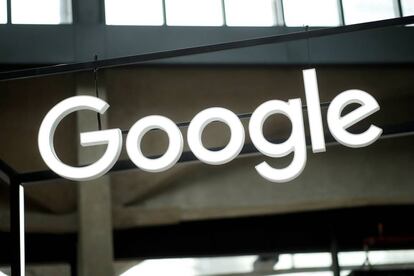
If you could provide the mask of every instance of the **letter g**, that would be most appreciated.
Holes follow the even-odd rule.
[[[74,167],[64,164],[57,156],[54,148],[53,141],[55,130],[62,119],[70,113],[81,110],[90,110],[98,112],[102,114],[108,109],[109,105],[104,101],[98,98],[90,96],[76,96],[64,100],[53,107],[45,117],[41,124],[38,136],[38,145],[40,153],[44,161],[52,171],[61,176],[68,179],[78,181],[84,181],[96,179],[103,175],[111,169],[119,157],[122,146],[122,134],[120,129],[114,129],[81,133],[80,136],[80,142],[82,146],[90,146],[107,144],[107,149],[101,158],[93,164],[82,167]]]

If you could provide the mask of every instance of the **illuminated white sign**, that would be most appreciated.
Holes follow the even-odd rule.
[[[288,101],[272,100],[261,104],[253,113],[250,120],[248,129],[250,137],[257,150],[266,156],[276,158],[294,153],[293,159],[287,167],[280,169],[273,168],[267,162],[262,162],[255,167],[258,173],[264,178],[272,182],[286,182],[298,177],[305,167],[307,156],[304,123],[301,99],[297,98]],[[119,158],[122,146],[122,134],[120,129],[114,129],[80,133],[80,141],[82,146],[90,146],[107,144],[107,150],[100,159],[93,164],[83,167],[74,167],[64,164],[58,157],[54,149],[53,139],[56,128],[62,119],[70,113],[81,110],[91,110],[102,114],[110,107],[106,102],[98,98],[89,96],[76,96],[64,100],[51,109],[44,119],[39,130],[38,143],[41,156],[52,171],[65,178],[78,181],[82,181],[96,179],[109,171]],[[200,112],[191,120],[187,134],[187,141],[191,150],[200,161],[212,165],[221,165],[229,162],[238,156],[244,144],[245,138],[245,131],[239,118],[232,111],[218,107],[213,107]],[[140,119],[132,126],[126,139],[126,149],[129,157],[136,166],[145,171],[154,173],[164,171],[174,166],[181,156],[184,143],[182,133],[174,122],[164,116],[152,115]],[[327,121],[330,132],[337,141],[346,146],[355,148],[367,146],[376,141],[382,133],[382,129],[372,124],[365,132],[358,134],[350,133],[347,129],[380,109],[376,100],[369,94],[360,90],[346,90],[333,99],[328,109],[327,116]],[[326,151],[317,80],[315,69],[303,70],[304,83],[309,122],[312,151],[317,153]],[[290,120],[292,127],[292,132],[287,140],[279,144],[268,141],[263,135],[263,126],[266,120],[273,114],[282,114]],[[212,151],[204,147],[202,140],[202,133],[206,126],[215,121],[224,122],[230,129],[230,140],[224,148],[218,151]],[[169,143],[166,153],[155,159],[146,158],[141,150],[141,141],[144,135],[152,129],[160,129],[168,135]],[[343,116],[341,114],[345,107],[355,103],[359,104],[359,107]]]

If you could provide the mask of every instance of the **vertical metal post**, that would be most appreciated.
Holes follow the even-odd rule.
[[[7,0],[7,24],[11,24],[12,22],[12,15],[11,0]]]
[[[166,8],[167,10],[166,5],[166,1],[164,0],[162,1],[163,11],[163,18],[164,22],[163,25],[166,26],[167,26],[167,15]]]
[[[285,19],[284,14],[283,1],[281,0],[275,0],[274,2],[275,14],[276,18],[276,22],[275,22],[277,26],[285,26]]]
[[[227,20],[226,9],[226,5],[225,0],[223,0],[221,1],[222,9],[222,14],[223,22],[223,26],[227,26]]]
[[[340,26],[342,26],[346,25],[345,22],[344,8],[342,0],[337,0],[338,9],[340,24]]]
[[[394,6],[395,12],[397,17],[403,17],[404,15],[402,4],[401,0],[394,0]]]
[[[20,182],[12,178],[10,186],[10,222],[11,244],[12,248],[11,269],[11,276],[25,276],[25,244],[24,221],[24,190],[23,186]]]
[[[340,267],[338,257],[338,246],[336,238],[334,233],[332,230],[331,241],[331,251],[332,263],[332,267],[333,275],[336,276],[340,276]]]
[[[77,255],[77,247],[74,251],[74,256],[73,256],[71,261],[70,264],[70,275],[73,276],[78,276],[78,272]]]

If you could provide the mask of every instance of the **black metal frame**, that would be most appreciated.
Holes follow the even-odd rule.
[[[126,57],[72,64],[67,64],[0,73],[0,81],[12,80],[67,73],[130,65],[169,58],[186,56],[190,55],[215,52],[234,49],[306,39],[373,29],[399,25],[404,25],[414,23],[414,16],[404,17],[359,24],[294,33],[284,35],[272,36],[226,43],[202,46]],[[14,170],[4,162],[0,160],[0,171],[6,179],[5,180],[10,186],[10,225],[12,240],[12,262],[11,264],[12,276],[19,276],[24,275],[24,240],[24,223],[22,219],[23,209],[23,185],[36,182],[62,178],[49,170],[25,173],[19,173]],[[409,135],[414,134],[414,121],[403,125],[384,126],[382,138]],[[121,160],[116,163],[110,172],[127,170],[136,168],[132,162],[125,160]],[[332,239],[333,268],[336,276],[339,270],[336,256],[337,250],[335,239]],[[192,152],[184,152],[178,162],[189,162],[198,160]],[[241,155],[258,153],[253,144],[246,144],[242,150]],[[336,143],[332,137],[326,137],[327,144],[334,144]],[[239,114],[240,119],[249,118],[252,114]],[[190,122],[178,123],[179,127],[187,126]],[[326,102],[322,107],[327,106]]]
[[[143,63],[172,58],[230,50],[286,42],[329,36],[361,31],[401,25],[405,25],[414,23],[414,16],[408,16],[397,18],[377,21],[329,28],[323,28],[315,30],[304,31],[272,36],[216,44],[157,52],[131,56],[79,63],[58,65],[5,72],[0,72],[0,81],[19,79],[43,76],[67,73],[79,72],[91,70],[117,67]]]

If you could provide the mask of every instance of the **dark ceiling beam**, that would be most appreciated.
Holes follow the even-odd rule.
[[[245,39],[222,43],[191,47],[186,48],[147,53],[116,58],[103,59],[95,61],[50,66],[0,73],[0,80],[9,80],[50,75],[85,71],[89,70],[110,68],[156,61],[161,61],[165,59],[184,57],[202,54],[213,53],[230,50],[277,44],[297,41],[307,39],[329,37],[329,36],[359,32],[383,28],[387,27],[404,25],[414,23],[414,16],[397,18],[337,27],[317,29],[306,31],[293,32],[285,34],[275,35],[250,39]],[[85,33],[91,40],[99,42],[99,39]],[[95,55],[99,52],[95,50]],[[93,28],[88,25],[87,28]]]
[[[414,206],[387,206],[367,207],[275,215],[215,220],[196,221],[164,226],[145,227],[114,231],[114,256],[115,260],[151,258],[225,256],[286,253],[329,252],[332,234],[337,239],[339,251],[363,251],[367,238],[380,236],[380,226],[384,230],[382,237],[400,237],[391,242],[372,245],[367,249],[372,250],[409,249],[414,248],[414,240],[410,239],[414,234],[414,225],[410,219],[401,219],[411,217],[414,211]],[[27,247],[26,256],[27,264],[44,263],[71,263],[76,261],[76,234],[43,234],[27,233],[26,238]],[[10,233],[0,232],[0,243],[2,247],[0,254],[0,265],[6,265],[10,262]]]

